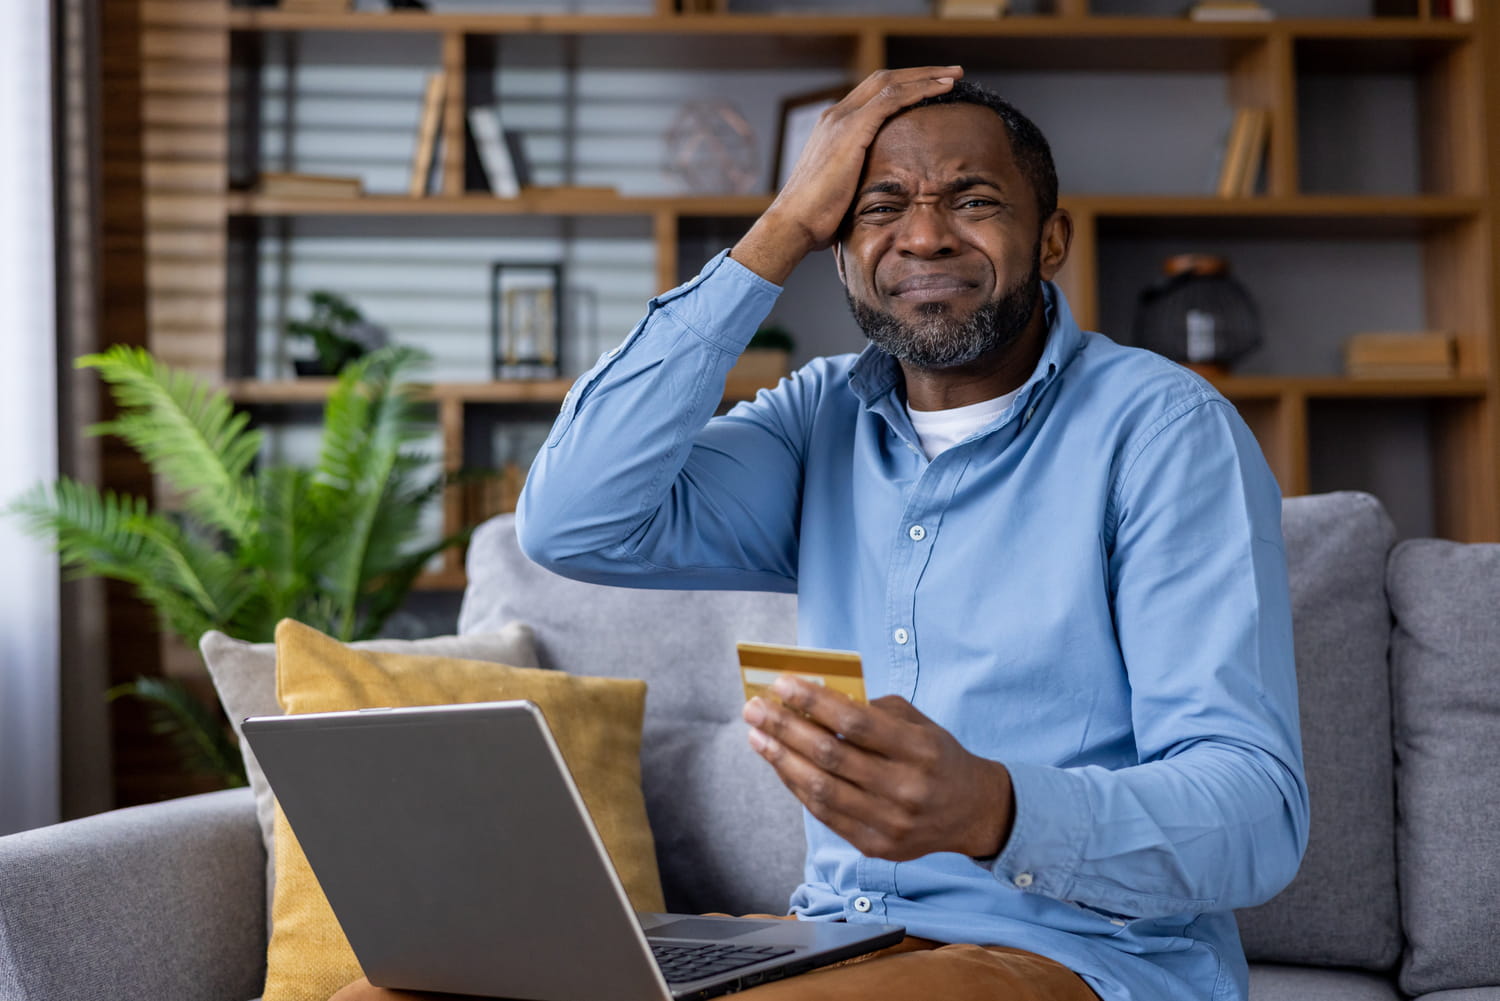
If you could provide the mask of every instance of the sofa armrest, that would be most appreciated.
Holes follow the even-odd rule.
[[[249,789],[239,789],[120,810],[0,838],[0,997],[12,1001],[119,1001],[124,998],[150,998],[154,1001],[242,1001],[259,995],[265,978],[264,856]]]

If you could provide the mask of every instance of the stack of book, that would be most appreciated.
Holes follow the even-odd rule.
[[[935,0],[935,13],[938,18],[959,19],[992,19],[1001,17],[1007,13],[1009,6],[1009,0]]]
[[[286,11],[305,13],[342,13],[351,11],[353,7],[353,0],[280,0],[278,7]]]
[[[1188,8],[1187,15],[1189,19],[1197,21],[1225,22],[1238,21],[1263,21],[1273,19],[1274,13],[1256,0],[1201,0]]]
[[[1345,364],[1347,374],[1352,378],[1385,379],[1436,379],[1451,378],[1455,373],[1455,347],[1453,335],[1446,332],[1369,332],[1352,335],[1345,344]]]
[[[278,197],[341,198],[357,198],[363,194],[362,181],[360,177],[337,176],[282,172],[262,172],[257,179],[256,190],[259,195]]]
[[[1254,195],[1268,143],[1270,126],[1270,111],[1262,108],[1241,108],[1236,111],[1224,152],[1216,191],[1219,197],[1248,197]]]

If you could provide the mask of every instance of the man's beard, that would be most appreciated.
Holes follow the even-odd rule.
[[[932,302],[918,305],[916,321],[903,321],[893,314],[858,301],[846,290],[846,296],[857,322],[872,343],[901,362],[923,370],[938,370],[964,365],[987,353],[1002,351],[1016,342],[1027,329],[1041,296],[1038,253],[1034,253],[1031,271],[997,298],[986,302],[964,317],[955,317],[950,303]]]

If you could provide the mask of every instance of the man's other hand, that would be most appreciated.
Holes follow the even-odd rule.
[[[859,84],[835,106],[823,112],[810,135],[787,182],[768,208],[731,252],[731,258],[773,283],[782,284],[806,254],[831,246],[857,191],[867,151],[884,122],[905,107],[949,90],[964,71],[958,66],[936,67],[929,66],[877,71]]]
[[[774,767],[783,782],[815,817],[867,856],[902,861],[943,850],[980,858],[999,854],[1008,839],[1015,807],[1009,774],[1002,764],[968,753],[953,736],[899,696],[884,696],[865,706],[838,694],[784,675],[772,688],[784,704],[765,698],[750,699],[744,710],[751,746]]]

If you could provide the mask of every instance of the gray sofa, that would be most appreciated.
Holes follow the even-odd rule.
[[[1392,525],[1373,497],[1346,493],[1288,500],[1284,526],[1292,579],[1304,735],[1313,817],[1310,848],[1296,881],[1272,902],[1240,913],[1256,1001],[1381,1001],[1414,996],[1435,1001],[1500,1001],[1500,547],[1421,540],[1395,544]],[[679,910],[779,911],[800,873],[802,829],[797,806],[745,747],[733,650],[735,640],[793,641],[794,603],[784,595],[619,591],[562,580],[535,568],[520,555],[508,517],[484,525],[474,540],[460,629],[487,632],[517,618],[533,625],[544,665],[570,671],[645,677],[651,682],[643,756],[646,790],[669,907]],[[265,942],[263,857],[249,792],[241,790],[129,809],[0,839],[0,1001],[243,1001],[260,993]]]

